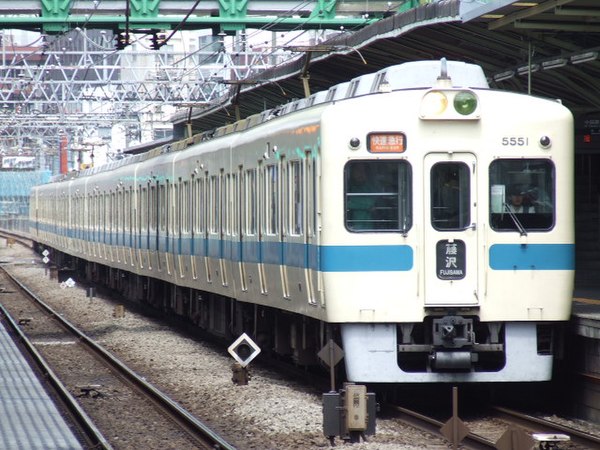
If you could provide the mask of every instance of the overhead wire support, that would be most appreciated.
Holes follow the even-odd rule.
[[[309,70],[311,59],[313,53],[329,53],[337,51],[349,49],[355,51],[360,57],[363,63],[367,64],[366,60],[358,50],[352,47],[331,45],[313,45],[309,46],[286,46],[282,49],[293,52],[304,53],[305,60],[302,71],[300,75],[302,81],[305,98],[308,98],[311,94],[309,82],[310,77]]]
[[[187,21],[192,14],[196,9],[201,0],[196,0],[194,4],[187,14],[184,18],[184,19],[180,21],[168,36],[167,36],[156,50],[157,50],[162,46],[168,43],[168,42],[183,26]]]

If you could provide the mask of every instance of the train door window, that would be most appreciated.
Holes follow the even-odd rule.
[[[193,236],[198,230],[197,224],[198,224],[197,204],[198,198],[197,183],[198,181],[192,173],[191,179],[189,183],[189,214],[189,230]]]
[[[307,193],[306,197],[308,204],[307,210],[308,214],[308,220],[307,224],[308,228],[307,232],[310,237],[315,235],[317,207],[316,194],[316,172],[314,164],[315,160],[313,159],[311,151],[306,151],[306,169],[307,189]]]
[[[178,223],[179,215],[176,209],[178,205],[174,199],[178,198],[179,193],[178,186],[179,185],[175,182],[172,183],[168,181],[166,183],[166,200],[167,204],[166,211],[168,212],[167,221],[167,232],[169,236],[174,235],[178,228]]]
[[[115,209],[116,225],[116,232],[120,235],[123,225],[123,210],[122,212],[123,204],[123,194],[121,190],[117,190],[116,195]]]
[[[128,191],[124,192],[125,199],[124,214],[125,223],[124,224],[124,228],[125,232],[129,233],[131,232],[132,218],[132,211],[133,213],[132,204],[132,191],[131,186]]]
[[[139,225],[140,233],[144,233],[147,231],[148,221],[147,223],[148,215],[148,210],[147,205],[148,193],[147,188],[140,185],[140,193],[141,191],[139,206],[138,204],[139,216]]]
[[[172,196],[171,208],[172,206],[170,225],[170,235],[178,235],[180,231],[181,221],[181,199],[181,188],[180,181],[173,183],[171,188],[172,190]]]
[[[470,171],[469,166],[462,162],[444,162],[435,164],[431,169],[430,179],[431,187],[431,215],[432,225],[435,229],[442,230],[459,230],[467,228],[471,225],[470,193]]]
[[[118,217],[117,216],[117,210],[116,193],[112,192],[111,191],[110,200],[110,210],[109,223],[108,221],[111,238],[112,240],[112,233],[116,230]]]
[[[88,228],[91,233],[91,236],[95,237],[96,225],[96,197],[95,193],[91,193],[89,196],[89,224]]]
[[[197,183],[198,181],[192,173],[191,179],[189,183],[189,222],[189,230],[193,236],[198,230],[198,203],[197,205],[198,198]]]
[[[219,194],[219,187],[218,180],[217,176],[211,176],[210,180],[209,193],[209,231],[212,233],[217,233],[219,229],[218,218],[218,201],[220,197]]]
[[[195,184],[196,198],[195,202],[196,206],[195,223],[195,231],[198,233],[204,233],[205,231],[206,204],[205,187],[205,177],[201,177],[196,180]]]
[[[157,188],[155,185],[151,185],[150,187],[149,206],[148,204],[149,212],[149,228],[151,232],[156,232],[158,228],[158,217],[157,213],[158,209],[158,203]]]
[[[548,159],[497,159],[490,164],[489,172],[490,188],[489,193],[490,215],[490,225],[492,229],[499,231],[517,231],[523,234],[529,231],[544,231],[553,227],[555,220],[555,170],[554,163]]]
[[[232,177],[232,185],[231,208],[231,234],[236,236],[239,229],[239,203],[240,196],[239,177],[238,173],[234,173],[231,177]]]
[[[181,214],[182,218],[181,229],[182,233],[189,233],[190,229],[191,219],[190,194],[190,185],[189,181],[183,181],[183,187],[181,191]]]
[[[99,226],[101,231],[101,242],[106,243],[107,218],[107,205],[106,192],[102,192],[100,198],[99,212],[100,212],[99,222]]]
[[[159,229],[161,233],[166,233],[167,220],[168,214],[167,216],[166,199],[167,196],[165,183],[159,186],[158,198],[159,206],[159,218],[158,216],[159,224]]]
[[[279,179],[278,165],[270,165],[266,167],[265,188],[266,203],[267,207],[265,212],[266,214],[266,233],[270,235],[275,235],[278,231],[279,204],[278,197],[279,191],[278,187]]]
[[[303,220],[302,216],[303,208],[303,180],[304,182],[302,160],[290,161],[290,220],[290,233],[293,235],[301,235],[303,232]]]
[[[231,175],[227,174],[222,176],[223,188],[222,187],[223,199],[222,205],[223,215],[223,230],[225,234],[230,235],[231,233]]]
[[[255,235],[257,231],[257,212],[258,214],[257,205],[258,205],[257,198],[257,174],[255,169],[251,169],[246,172],[246,185],[247,187],[246,192],[245,205],[247,205],[247,211],[245,219],[246,221],[245,227],[247,235]]]
[[[290,226],[289,209],[290,211],[289,198],[289,164],[284,154],[280,156],[279,163],[279,176],[280,180],[279,189],[279,201],[280,215],[279,232],[283,235],[289,232]]]
[[[345,190],[344,200],[345,220],[346,227],[349,231],[356,232],[372,231],[383,232],[406,232],[412,225],[412,217],[411,188],[412,178],[410,165],[404,160],[367,161],[359,160],[347,163],[344,170]]]

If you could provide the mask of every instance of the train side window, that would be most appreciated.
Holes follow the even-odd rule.
[[[373,161],[358,160],[347,163],[344,170],[344,178],[345,182],[344,197],[345,223],[348,230],[356,232],[369,231],[406,232],[412,225],[412,192],[411,187],[412,181],[411,168],[408,162],[395,160]]]
[[[490,225],[492,229],[499,231],[518,231],[522,233],[529,231],[543,231],[551,229],[555,222],[555,170],[554,163],[548,159],[499,159],[492,162],[489,169],[489,182]]]
[[[465,163],[447,162],[435,164],[431,169],[430,179],[431,187],[431,221],[434,228],[440,230],[461,230],[471,226],[470,201],[470,172],[469,168]]]

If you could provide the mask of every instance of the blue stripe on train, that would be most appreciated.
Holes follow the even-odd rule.
[[[490,247],[489,256],[489,263],[491,268],[495,270],[575,270],[575,244],[495,244]]]
[[[413,265],[413,251],[411,247],[406,245],[397,245],[393,246],[325,246],[321,247],[321,271],[328,272],[391,271],[407,271],[412,269]]]
[[[379,246],[320,246],[298,243],[265,242],[247,241],[242,242],[200,238],[196,237],[193,241],[194,252],[198,256],[207,256],[251,263],[284,264],[294,267],[305,267],[326,272],[393,271],[407,271],[412,270],[414,263],[413,249],[407,245]],[[489,267],[495,270],[575,270],[575,244],[493,244],[489,251]],[[169,237],[169,245],[166,238],[162,236],[158,239],[158,250],[163,252],[168,250],[186,255],[191,254],[192,242],[190,238],[178,239]],[[117,235],[103,232],[87,235],[85,240],[116,243]],[[64,229],[40,224],[39,229],[73,237],[74,233]],[[132,240],[143,249],[147,249],[147,235],[141,240]],[[156,250],[156,235],[150,237],[151,249]],[[119,243],[124,239],[119,236]]]

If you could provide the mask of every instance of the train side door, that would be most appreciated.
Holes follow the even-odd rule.
[[[472,306],[478,304],[477,241],[477,232],[476,213],[477,201],[476,194],[477,168],[475,155],[468,153],[435,153],[426,155],[424,167],[424,266],[425,304],[429,306]]]

